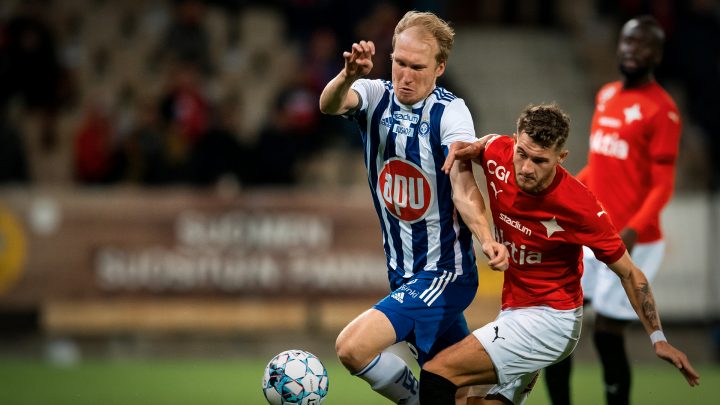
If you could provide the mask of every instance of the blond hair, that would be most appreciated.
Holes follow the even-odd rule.
[[[434,14],[429,12],[408,11],[398,23],[395,28],[392,43],[394,49],[397,37],[404,31],[412,27],[419,26],[434,37],[437,41],[439,49],[436,59],[437,63],[447,62],[453,44],[455,32],[446,21],[438,17]]]

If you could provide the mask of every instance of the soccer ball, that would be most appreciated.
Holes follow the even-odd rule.
[[[288,350],[278,354],[267,364],[262,381],[263,393],[268,402],[273,405],[286,405],[290,404],[317,405],[321,404],[327,394],[329,381],[327,371],[319,359],[311,353],[301,350]]]

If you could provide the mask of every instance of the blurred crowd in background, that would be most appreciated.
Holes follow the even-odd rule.
[[[572,33],[578,24],[562,12],[568,1],[554,0],[473,1],[371,0],[352,2],[321,0],[254,1],[250,0],[30,0],[4,2],[0,9],[0,184],[98,185],[117,184],[206,186],[228,179],[243,186],[303,184],[315,161],[328,161],[327,151],[341,151],[338,164],[329,170],[339,172],[347,154],[361,154],[360,144],[349,122],[319,114],[317,98],[325,84],[342,68],[342,52],[358,39],[376,40],[377,55],[372,77],[390,78],[391,37],[395,24],[407,9],[432,10],[459,28],[467,25],[526,26]],[[681,109],[687,112],[686,122],[700,129],[706,161],[718,162],[720,146],[716,132],[720,124],[720,12],[716,0],[595,0],[590,6],[598,19],[617,29],[627,18],[643,13],[653,14],[664,27],[668,37],[664,63],[658,74],[661,82],[671,81],[683,92]],[[718,190],[720,175],[708,175],[708,186]],[[355,177],[335,173],[335,181],[355,182]],[[599,83],[591,82],[583,92],[593,94]],[[615,38],[608,38],[608,47],[614,51]]]

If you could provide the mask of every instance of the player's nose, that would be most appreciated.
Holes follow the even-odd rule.
[[[526,176],[531,175],[534,171],[533,163],[529,160],[527,160],[522,164],[520,173]]]
[[[412,82],[412,73],[411,75],[408,68],[403,68],[400,74],[400,78],[402,83],[408,84]]]

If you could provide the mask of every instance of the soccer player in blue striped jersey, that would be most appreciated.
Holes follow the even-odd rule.
[[[418,383],[403,360],[385,349],[397,342],[406,341],[417,356],[420,365],[440,351],[467,336],[469,331],[462,313],[475,297],[478,279],[472,236],[476,238],[492,269],[502,271],[508,267],[508,253],[505,246],[495,241],[485,216],[485,206],[468,161],[455,165],[448,175],[441,170],[450,144],[460,140],[471,142],[475,140],[474,124],[464,101],[436,84],[437,77],[443,75],[455,33],[446,22],[431,13],[409,11],[396,25],[392,43],[392,81],[362,79],[372,70],[375,47],[372,41],[353,43],[351,50],[343,53],[345,64],[340,73],[327,84],[320,97],[320,108],[323,113],[345,116],[358,122],[365,149],[364,153],[372,199],[380,221],[391,292],[373,307],[360,315],[345,327],[337,338],[336,349],[339,359],[350,372],[368,382],[374,390],[397,404],[418,404]]]

